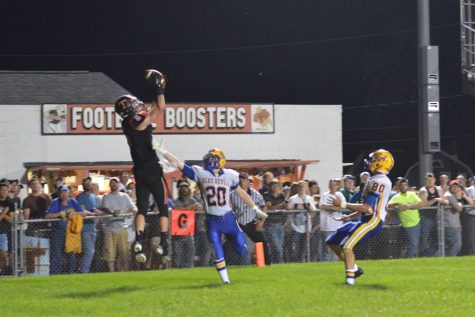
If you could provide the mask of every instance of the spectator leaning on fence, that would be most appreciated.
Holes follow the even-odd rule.
[[[438,210],[435,208],[429,209],[421,210],[421,249],[420,251],[422,256],[435,256],[438,250],[437,215]],[[429,172],[425,174],[424,181],[424,186],[420,188],[419,193],[421,200],[425,202],[430,201],[427,206],[448,205],[448,201],[442,197],[444,197],[443,190],[439,189],[435,184],[436,180],[434,174]]]
[[[287,208],[290,210],[301,210],[305,212],[292,213],[288,218],[292,229],[290,237],[291,259],[292,261],[303,262],[306,243],[306,233],[308,230],[307,213],[310,211],[315,212],[316,208],[312,197],[307,194],[307,185],[303,180],[294,185],[295,187],[296,194],[290,197]],[[291,192],[293,191],[291,187]]]
[[[467,180],[465,176],[461,174],[459,174],[456,178],[456,179],[459,183],[461,187],[465,190],[467,184]]]
[[[7,272],[5,272],[10,265],[9,256],[9,238],[12,224],[14,217],[15,210],[15,206],[13,200],[9,197],[8,193],[9,189],[9,184],[3,180],[0,183],[0,275],[3,275]]]
[[[445,174],[443,174],[439,176],[440,185],[436,187],[440,190],[445,194],[449,189],[449,185],[448,184],[450,180],[449,176]]]
[[[344,196],[347,202],[351,200],[351,199],[355,193],[355,178],[353,175],[347,174],[342,177],[343,183],[343,188],[340,190]]]
[[[263,183],[261,188],[259,191],[260,194],[263,195],[268,192],[270,191],[270,184],[274,176],[272,172],[268,171],[269,172],[265,172],[262,179]]]
[[[275,211],[275,213],[269,213],[269,217],[265,220],[265,234],[271,250],[272,261],[278,263],[284,263],[284,245],[285,229],[284,224],[285,220],[285,216],[282,211],[286,208],[286,200],[285,195],[282,189],[282,186],[277,178],[274,178],[270,184],[270,191],[266,193],[263,197],[265,201],[267,210],[270,211]]]
[[[65,236],[67,224],[67,219],[72,219],[74,212],[78,212],[82,217],[93,214],[83,210],[78,202],[74,199],[69,197],[70,193],[69,187],[66,185],[59,186],[58,193],[59,197],[53,200],[47,211],[45,218],[48,219],[54,219],[58,218],[62,221],[52,223],[50,238],[50,274],[59,274],[63,273],[65,257]],[[67,254],[68,266],[68,273],[75,273],[77,268],[76,254],[72,253]]]
[[[333,179],[329,181],[329,190],[322,195],[319,206],[320,210],[320,228],[322,235],[323,240],[322,261],[337,261],[338,257],[325,243],[327,237],[336,232],[339,226],[341,226],[344,222],[336,220],[334,217],[340,217],[344,215],[339,211],[343,208],[333,206],[332,201],[338,198],[343,202],[346,203],[346,199],[343,194],[343,193],[337,190],[338,186],[337,182]]]
[[[183,236],[174,235],[172,238],[172,246],[173,252],[172,259],[174,267],[183,268],[191,268],[194,266],[195,244],[194,236],[181,235]],[[199,202],[192,197],[189,182],[184,179],[180,179],[177,183],[178,195],[177,199],[173,202],[175,210],[186,210],[203,211],[203,206]]]
[[[461,219],[462,231],[462,249],[464,254],[471,255],[475,254],[475,207],[466,207],[460,215]],[[465,190],[466,195],[473,201],[475,201],[475,188],[474,184],[475,180],[475,175],[469,179],[469,183],[470,187],[466,187]]]
[[[89,273],[91,264],[94,256],[95,251],[96,231],[95,226],[96,228],[97,219],[85,219],[81,235],[82,241],[82,249],[83,253],[82,260],[80,268],[80,273]],[[80,204],[83,209],[89,211],[92,215],[97,216],[103,213],[97,209],[97,202],[96,195],[92,194],[91,177],[87,177],[82,180],[83,192],[78,195],[76,199]]]
[[[131,219],[138,210],[135,205],[127,194],[119,191],[119,179],[113,176],[109,182],[110,192],[103,197],[101,209],[113,215],[113,217],[104,219],[104,257],[107,262],[107,266],[110,272],[119,271],[128,271],[130,254],[129,250],[130,248],[128,228]],[[132,214],[127,216],[124,214]]]
[[[9,194],[10,198],[14,201],[15,206],[15,210],[21,209],[22,207],[21,200],[19,196],[21,189],[23,189],[23,185],[19,183],[19,180],[17,179],[11,179],[13,180],[9,180],[10,185],[9,190]]]
[[[46,211],[51,202],[51,197],[43,192],[42,185],[38,179],[31,179],[28,184],[32,192],[24,199],[23,203],[24,219],[42,219],[45,217]]]
[[[353,196],[352,197],[349,202],[352,203],[360,203],[362,198],[363,191],[365,187],[366,183],[370,176],[370,173],[365,171],[361,173],[360,173],[359,177],[360,181],[359,185],[356,188]]]
[[[265,220],[268,216],[264,215],[259,215],[243,201],[237,193],[232,192],[230,198],[233,210],[236,214],[238,223],[241,228],[253,242],[262,242],[264,246],[264,251],[265,261],[268,266],[271,262],[269,246],[263,232],[263,228],[261,220]],[[248,193],[255,205],[265,211],[266,204],[261,194],[250,186],[251,182],[250,176],[246,173],[239,173],[239,186]],[[250,253],[243,258],[241,262],[243,264],[250,264]]]
[[[449,191],[445,193],[445,197],[449,202],[452,207],[444,210],[445,243],[445,256],[454,256],[458,254],[462,245],[460,214],[463,210],[465,205],[473,205],[473,200],[467,196],[462,185],[460,184],[458,180],[453,180],[449,182]]]
[[[388,207],[395,209],[398,214],[404,234],[404,244],[406,248],[405,257],[410,258],[415,257],[419,243],[421,231],[419,208],[420,208],[427,204],[421,200],[415,192],[409,190],[409,181],[406,179],[401,179],[399,183],[399,192],[390,199]]]

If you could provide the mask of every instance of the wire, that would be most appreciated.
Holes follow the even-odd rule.
[[[382,107],[386,106],[401,105],[405,105],[409,104],[416,103],[418,102],[418,98],[413,100],[400,101],[385,103],[363,105],[357,106],[359,105],[344,106],[343,109],[344,111],[349,110],[359,110],[367,108]],[[458,95],[444,96],[439,98],[439,100],[442,100],[452,98],[467,97],[466,95],[460,94],[456,94]]]
[[[344,142],[342,143],[346,145],[349,144],[366,144],[383,143],[402,142],[418,141],[418,138],[400,138],[402,139],[378,140],[359,141],[349,142]],[[441,135],[441,139],[450,138],[471,137],[475,136],[475,133],[471,134],[450,135],[444,136],[446,135]]]
[[[407,29],[398,31],[366,34],[362,35],[338,37],[320,40],[313,40],[289,42],[270,44],[260,44],[244,46],[227,47],[219,48],[188,49],[178,50],[156,51],[141,51],[131,52],[109,53],[95,53],[59,54],[0,54],[0,57],[90,57],[123,56],[163,55],[197,53],[219,52],[255,49],[263,49],[281,47],[298,46],[303,45],[327,43],[342,41],[363,39],[386,36],[396,35],[406,33],[410,33],[416,31],[415,29]],[[458,23],[452,23],[431,27],[431,29],[435,29],[446,28],[461,25]]]

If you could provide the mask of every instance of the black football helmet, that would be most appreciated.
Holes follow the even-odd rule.
[[[124,95],[120,97],[119,97],[117,101],[115,103],[115,111],[121,118],[125,118],[131,116],[132,116],[144,110],[143,106],[143,102],[134,96],[130,95]]]

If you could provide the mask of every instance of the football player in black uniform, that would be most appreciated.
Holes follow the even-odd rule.
[[[162,256],[167,256],[169,247],[168,236],[168,207],[165,201],[165,197],[164,186],[162,181],[163,173],[158,157],[155,151],[152,147],[152,134],[153,130],[152,123],[156,123],[159,113],[165,109],[165,100],[164,95],[166,84],[166,79],[160,72],[153,70],[146,70],[146,81],[155,88],[156,96],[150,109],[146,109],[142,101],[131,95],[126,95],[119,97],[115,104],[115,111],[122,119],[122,128],[129,144],[132,158],[134,165],[133,171],[136,182],[136,191],[138,212],[135,219],[136,233],[136,241],[134,245],[135,258],[139,262],[145,262],[146,258],[143,249],[145,222],[145,216],[149,208],[149,198],[151,193],[159,209],[160,243],[160,247],[156,249]]]

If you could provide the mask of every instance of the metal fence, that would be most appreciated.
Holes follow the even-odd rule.
[[[190,235],[171,235],[171,252],[169,257],[161,257],[154,251],[159,242],[158,221],[158,214],[152,212],[147,215],[146,238],[148,242],[145,250],[148,260],[144,263],[138,263],[133,260],[133,255],[130,250],[135,237],[133,216],[112,216],[86,217],[84,226],[81,233],[80,251],[72,242],[71,237],[66,237],[66,221],[57,219],[22,220],[21,213],[17,215],[12,226],[11,241],[11,274],[15,276],[30,276],[75,273],[84,273],[172,268],[184,268],[212,266],[212,249],[208,242],[205,223],[205,215],[197,211],[194,216],[194,232]],[[419,209],[420,221],[416,226],[407,228],[400,225],[397,212],[390,211],[380,234],[355,248],[356,259],[391,259],[418,256],[440,256],[475,253],[473,245],[474,241],[475,228],[469,226],[475,224],[475,215],[461,214],[463,230],[444,227],[444,213],[451,212],[451,208],[441,206]],[[262,226],[273,263],[328,261],[338,260],[325,244],[325,240],[332,232],[322,230],[319,221],[321,211],[311,212],[304,210],[282,210],[269,212],[270,216]],[[255,263],[254,244],[246,235],[249,254],[241,258],[235,253],[230,242],[223,239],[226,260],[229,265],[247,265]],[[107,228],[113,222],[124,223],[113,233]],[[465,251],[461,246],[462,241],[467,247]],[[299,230],[294,225],[298,220]],[[67,246],[67,239],[71,245]]]

